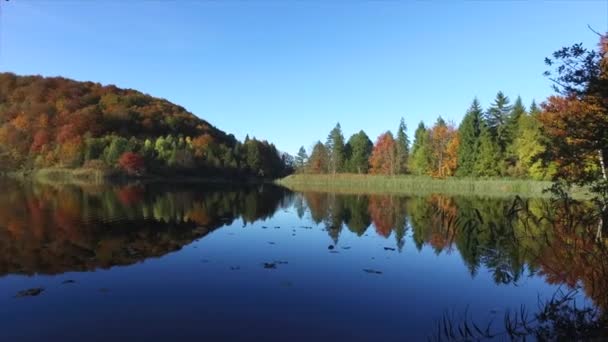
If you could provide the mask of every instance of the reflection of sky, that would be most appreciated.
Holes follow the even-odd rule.
[[[361,238],[344,227],[333,254],[328,248],[333,242],[322,224],[315,225],[307,214],[302,220],[291,210],[280,210],[270,219],[245,226],[240,219],[175,252],[128,266],[93,272],[69,273],[57,276],[8,276],[0,280],[0,327],[7,338],[74,338],[146,336],[150,338],[213,337],[277,340],[291,339],[328,338],[359,340],[393,340],[396,336],[424,338],[435,328],[435,321],[446,311],[461,313],[468,307],[471,315],[482,319],[497,309],[496,320],[501,324],[505,308],[519,309],[520,304],[526,304],[529,309],[536,309],[538,294],[551,295],[557,287],[546,285],[542,278],[522,278],[518,285],[495,285],[491,271],[481,267],[473,279],[456,249],[438,255],[429,245],[417,251],[409,230],[402,253],[384,250],[384,247],[396,248],[395,236],[381,237],[370,227]],[[45,293],[35,298],[12,298],[17,291],[38,286],[45,287]],[[263,262],[287,261],[276,265],[276,269],[264,269]],[[381,275],[365,273],[363,269],[383,271]],[[65,279],[77,280],[74,284],[60,284]]]

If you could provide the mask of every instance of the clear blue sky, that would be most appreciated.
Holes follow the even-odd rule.
[[[154,1],[38,1],[12,0],[1,3],[0,70],[24,74],[58,75],[136,89],[179,104],[218,127],[243,139],[246,134],[274,142],[279,149],[295,154],[300,145],[310,147],[315,140],[324,140],[337,121],[341,123],[345,137],[363,128],[372,140],[388,129],[395,130],[401,117],[405,118],[410,136],[420,120],[431,125],[439,115],[458,124],[473,97],[477,96],[485,108],[500,89],[513,99],[519,94],[527,105],[533,98],[540,102],[551,93],[549,81],[543,77],[543,59],[556,49],[579,41],[594,48],[599,38],[587,28],[588,24],[598,31],[608,31],[608,2],[602,1],[511,2],[507,1],[461,2],[271,1],[260,2]]]

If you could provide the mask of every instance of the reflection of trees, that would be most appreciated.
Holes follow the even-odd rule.
[[[133,185],[104,188],[98,187],[55,186],[36,184],[19,184],[12,182],[3,182],[0,197],[0,274],[15,273],[57,273],[123,265],[133,263],[148,257],[159,256],[178,249],[213,230],[238,218],[250,222],[271,216],[279,207],[289,205],[285,190],[267,185],[228,189],[208,186],[191,186]]]
[[[439,253],[457,250],[473,277],[482,266],[492,271],[495,283],[506,284],[517,282],[527,273],[544,275],[550,283],[567,285],[572,288],[582,285],[587,295],[603,308],[608,308],[608,245],[605,240],[599,244],[595,242],[597,218],[589,215],[588,208],[585,204],[566,203],[561,205],[540,199],[521,200],[485,199],[470,197],[448,197],[440,195],[410,198],[386,195],[340,195],[321,193],[305,193],[303,196],[315,222],[326,222],[331,237],[336,240],[338,235],[328,227],[340,227],[343,223],[354,233],[361,236],[373,221],[377,235],[385,237],[394,234],[398,247],[401,247],[408,222],[412,229],[412,238],[418,249],[427,244]]]

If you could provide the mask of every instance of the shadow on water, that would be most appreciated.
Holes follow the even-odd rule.
[[[476,340],[492,338],[525,338],[547,339],[596,337],[606,333],[606,311],[608,307],[608,246],[588,203],[550,201],[543,199],[490,199],[436,195],[413,197],[389,195],[342,195],[315,192],[297,193],[268,184],[233,187],[202,185],[136,184],[112,187],[49,185],[1,181],[0,208],[0,275],[49,275],[75,271],[92,271],[120,265],[130,265],[152,257],[161,257],[206,236],[212,231],[239,223],[250,224],[271,218],[284,211],[292,212],[290,237],[296,237],[296,227],[314,231],[320,227],[331,241],[330,248],[325,243],[323,250],[330,253],[363,253],[340,240],[348,232],[348,239],[380,239],[384,252],[404,254],[413,247],[418,253],[428,248],[437,256],[457,256],[463,261],[470,278],[480,277],[479,272],[489,272],[495,286],[522,286],[531,277],[542,278],[544,282],[562,288],[561,292],[539,299],[539,308],[515,307],[515,311],[506,312],[503,321],[479,322],[465,310],[437,315],[437,330],[428,332],[431,340]],[[386,277],[387,272],[365,266],[359,269],[377,280]],[[264,232],[278,236],[280,226],[261,226]],[[316,250],[300,244],[297,248],[312,257]],[[41,289],[24,290],[23,295],[42,294]],[[277,262],[269,262],[262,270],[276,269]],[[274,241],[265,240],[266,248],[276,248]],[[241,267],[233,264],[229,269],[239,274]],[[308,280],[320,276],[309,270]],[[581,298],[586,300],[586,305],[576,306]]]

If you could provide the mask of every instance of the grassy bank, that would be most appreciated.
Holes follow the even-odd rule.
[[[35,170],[24,172],[13,172],[6,174],[10,177],[20,179],[27,179],[44,183],[55,183],[78,184],[102,184],[108,182],[111,178],[116,176],[116,173],[108,170],[86,169],[81,168],[77,169],[59,168],[46,168],[44,169]]]
[[[182,174],[168,175],[147,174],[139,177],[129,176],[118,170],[114,169],[101,170],[97,169],[77,168],[73,169],[67,168],[45,168],[36,170],[13,172],[6,173],[5,176],[16,179],[27,181],[31,181],[49,184],[100,185],[106,185],[123,184],[135,181],[172,183],[206,183],[223,184],[227,183],[234,184],[250,184],[271,183],[271,180],[267,180],[255,178],[231,178],[212,176],[180,175]]]
[[[434,179],[430,177],[407,175],[392,176],[347,174],[327,175],[297,174],[278,180],[277,183],[296,191],[313,191],[347,193],[379,193],[424,195],[434,193],[440,193],[452,195],[472,195],[490,197],[505,197],[518,195],[524,197],[549,197],[543,191],[551,186],[551,182],[515,179],[472,179],[462,178]],[[584,197],[584,192],[580,190],[575,193],[575,197]]]

